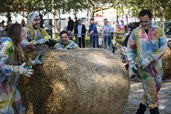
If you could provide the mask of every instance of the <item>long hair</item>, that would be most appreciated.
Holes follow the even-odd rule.
[[[9,29],[8,33],[10,38],[11,38],[14,44],[15,51],[16,61],[17,64],[21,64],[26,61],[26,57],[24,55],[22,48],[20,46],[20,42],[22,38],[21,37],[22,32],[22,28],[21,24],[15,23],[16,24],[12,24]]]

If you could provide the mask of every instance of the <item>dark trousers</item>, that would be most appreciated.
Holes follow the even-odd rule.
[[[80,48],[85,48],[85,38],[83,36],[82,38],[80,37],[77,38],[77,43]]]

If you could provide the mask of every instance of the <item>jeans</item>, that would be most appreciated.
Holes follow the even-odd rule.
[[[90,46],[94,48],[97,48],[98,46],[98,35],[96,34],[92,34],[94,35],[90,35]]]
[[[109,35],[104,35],[104,43],[105,49],[109,50],[110,52],[111,50],[111,35],[107,36]]]

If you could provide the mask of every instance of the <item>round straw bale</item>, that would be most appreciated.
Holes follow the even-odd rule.
[[[171,77],[171,48],[167,48],[165,54],[164,54],[162,59],[163,63],[163,67],[164,73],[163,79],[168,78],[169,78],[170,75]]]
[[[128,75],[126,71],[124,66],[118,57],[107,51],[103,49],[77,49],[79,50],[56,51],[47,51],[43,57],[44,64],[34,68],[34,75],[29,79],[28,84],[28,95],[23,98],[26,105],[27,111],[26,113],[31,114],[31,113],[36,114],[106,114],[122,114],[125,108],[127,102],[130,86]]]
[[[40,52],[41,49],[41,51],[44,50],[42,51],[49,50],[50,50],[47,45],[44,44],[44,45],[39,46],[39,51],[35,49],[27,51],[28,50],[24,50],[24,52],[25,56],[31,59],[34,59],[36,55]]]

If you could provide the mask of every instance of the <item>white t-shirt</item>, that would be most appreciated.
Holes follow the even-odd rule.
[[[82,34],[82,25],[78,25],[77,30],[78,30],[77,37],[80,38],[81,38]]]

